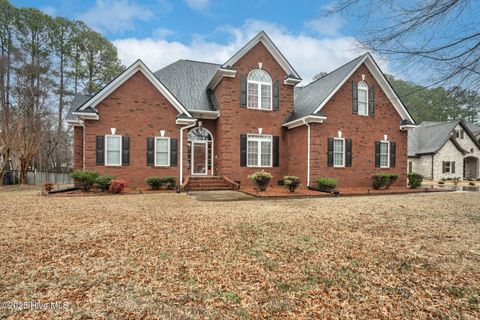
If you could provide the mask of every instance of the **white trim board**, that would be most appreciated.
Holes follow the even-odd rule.
[[[326,104],[337,92],[353,74],[360,66],[364,63],[379,85],[386,95],[389,100],[393,105],[397,112],[401,117],[402,119],[406,119],[414,123],[414,121],[403,104],[398,96],[385,77],[383,73],[379,68],[369,53],[367,53],[352,70],[339,84],[315,110],[313,113],[318,113]]]
[[[256,45],[257,43],[261,42],[280,65],[285,72],[289,75],[293,75],[299,79],[301,79],[297,72],[293,68],[280,51],[271,40],[263,30],[258,34],[236,53],[226,62],[222,66],[222,68],[231,67]]]
[[[78,111],[84,110],[88,107],[94,108],[110,94],[138,71],[142,72],[149,81],[156,87],[158,91],[164,95],[167,99],[175,108],[180,113],[184,113],[191,117],[191,114],[187,110],[173,95],[155,76],[141,60],[138,60],[134,63],[116,78],[107,85],[91,98],[85,102],[82,106]]]

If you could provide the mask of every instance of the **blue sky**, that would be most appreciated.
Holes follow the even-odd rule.
[[[275,1],[259,0],[254,1],[214,0],[146,0],[142,1],[128,0],[67,0],[63,1],[43,0],[13,0],[13,4],[18,7],[34,7],[52,15],[82,20],[112,41],[117,48],[121,60],[126,66],[140,58],[154,71],[179,59],[189,59],[220,63],[224,62],[259,31],[264,29],[307,83],[318,72],[329,72],[361,54],[354,36],[363,23],[362,18],[349,16],[325,16],[323,10],[329,6],[332,1],[314,1],[307,0],[287,1],[279,0]],[[404,78],[409,78],[404,69],[394,67],[393,63],[376,57],[383,71]]]

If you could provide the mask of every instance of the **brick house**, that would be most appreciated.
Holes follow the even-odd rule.
[[[370,185],[371,175],[377,172],[396,172],[401,176],[395,184],[402,186],[406,184],[407,160],[407,130],[413,126],[413,120],[371,56],[365,54],[304,87],[296,86],[303,80],[265,33],[261,32],[223,64],[217,64],[186,60],[180,60],[153,73],[139,59],[109,84],[93,96],[76,96],[67,120],[74,128],[74,169],[91,170],[124,178],[130,185],[142,186],[146,177],[171,175],[177,177],[179,184],[198,188],[211,189],[249,183],[247,176],[255,171],[264,170],[273,174],[275,184],[286,175],[300,176],[303,185],[313,185],[318,176],[338,178],[340,187],[364,187]],[[202,177],[205,184],[197,184]]]
[[[472,124],[467,124],[461,120],[454,120],[445,122],[426,121],[421,123],[418,127],[410,131],[408,137],[408,171],[418,173],[429,179],[438,180],[444,178],[454,178],[477,179],[480,175],[480,144],[475,135],[476,125]]]

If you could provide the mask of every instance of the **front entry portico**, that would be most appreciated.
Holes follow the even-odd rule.
[[[202,176],[213,175],[213,168],[214,150],[213,137],[209,130],[203,127],[195,127],[188,132],[188,160],[190,171],[192,176]]]

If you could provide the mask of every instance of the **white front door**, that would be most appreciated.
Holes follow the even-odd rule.
[[[191,150],[191,159],[192,175],[207,175],[208,171],[208,141],[192,141]]]

